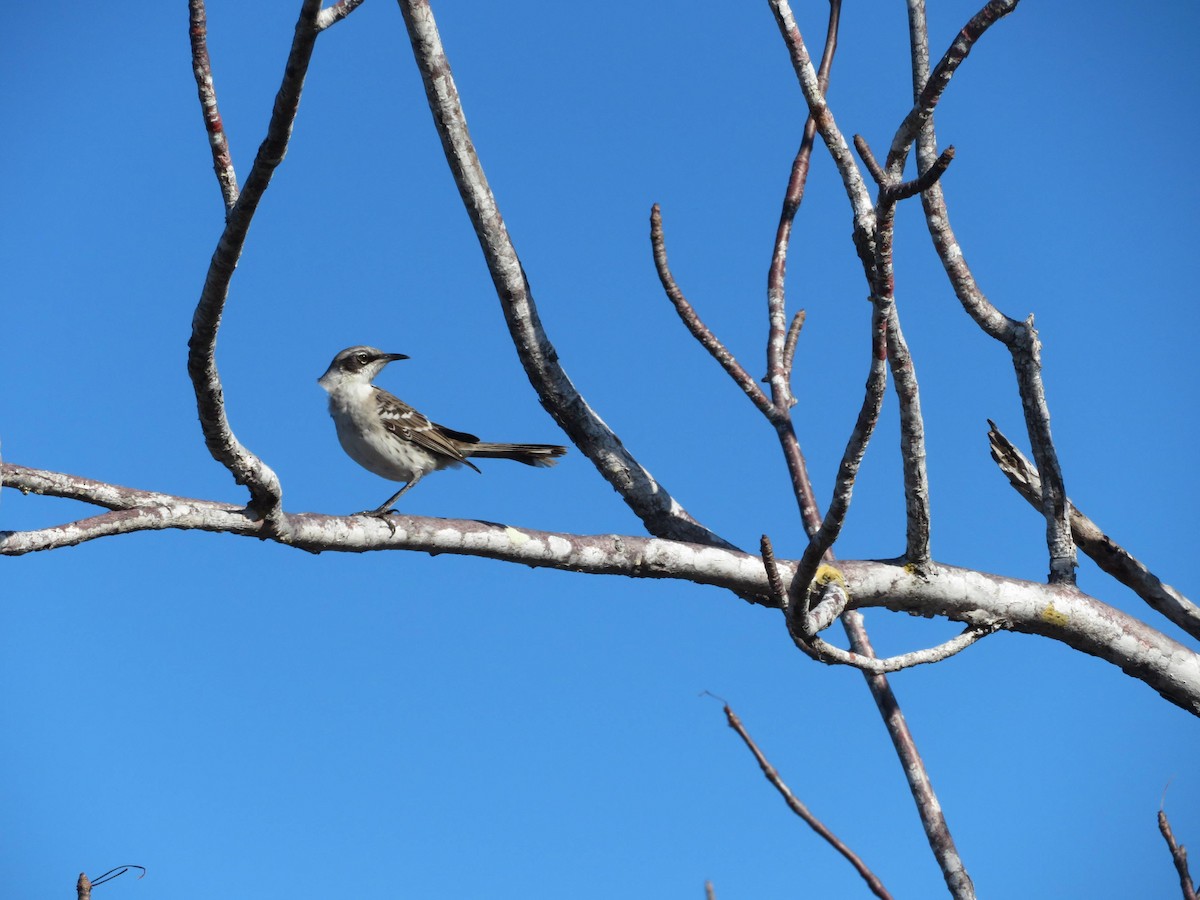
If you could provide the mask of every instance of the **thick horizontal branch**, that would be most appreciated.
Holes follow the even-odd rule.
[[[969,625],[1045,636],[1114,664],[1188,711],[1200,716],[1200,655],[1130,616],[1065,584],[1040,584],[933,563],[920,570],[892,561],[840,561],[836,567],[845,583],[850,609],[880,607],[924,617],[941,616]],[[760,557],[721,547],[635,536],[556,533],[481,522],[395,515],[386,522],[372,517],[285,513],[289,545],[314,553],[401,550],[474,556],[588,574],[675,579],[724,588],[769,606],[770,587]],[[31,531],[0,531],[0,555],[15,555],[70,546],[111,535],[151,530],[190,529],[278,540],[277,536],[247,509],[211,502],[148,492],[5,463],[0,470],[5,488],[96,503],[113,509],[102,515]],[[786,584],[795,580],[797,562],[780,560],[779,567]]]

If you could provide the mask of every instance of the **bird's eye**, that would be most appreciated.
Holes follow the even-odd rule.
[[[368,355],[364,352],[360,352],[355,355],[355,360],[360,366],[364,366],[368,363],[369,359]]]

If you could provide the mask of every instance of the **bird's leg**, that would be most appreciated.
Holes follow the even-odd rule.
[[[390,514],[391,508],[401,496],[418,483],[423,475],[423,473],[418,472],[414,478],[387,500],[384,504],[373,510],[367,510],[355,514],[381,518],[385,518]]]

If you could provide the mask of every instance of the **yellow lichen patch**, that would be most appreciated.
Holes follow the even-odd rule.
[[[818,568],[813,580],[813,585],[822,585],[832,583],[836,583],[844,589],[846,588],[846,582],[844,577],[840,571],[836,568],[826,564],[821,564]]]
[[[1054,603],[1050,602],[1041,612],[1039,618],[1043,621],[1055,625],[1066,625],[1069,621],[1069,616],[1055,608]]]
[[[505,529],[505,533],[511,542],[519,546],[530,540],[528,535],[508,525]]]

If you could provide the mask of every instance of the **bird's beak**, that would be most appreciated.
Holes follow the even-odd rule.
[[[410,359],[410,357],[404,354],[392,354],[384,354],[384,358],[387,362]]]

